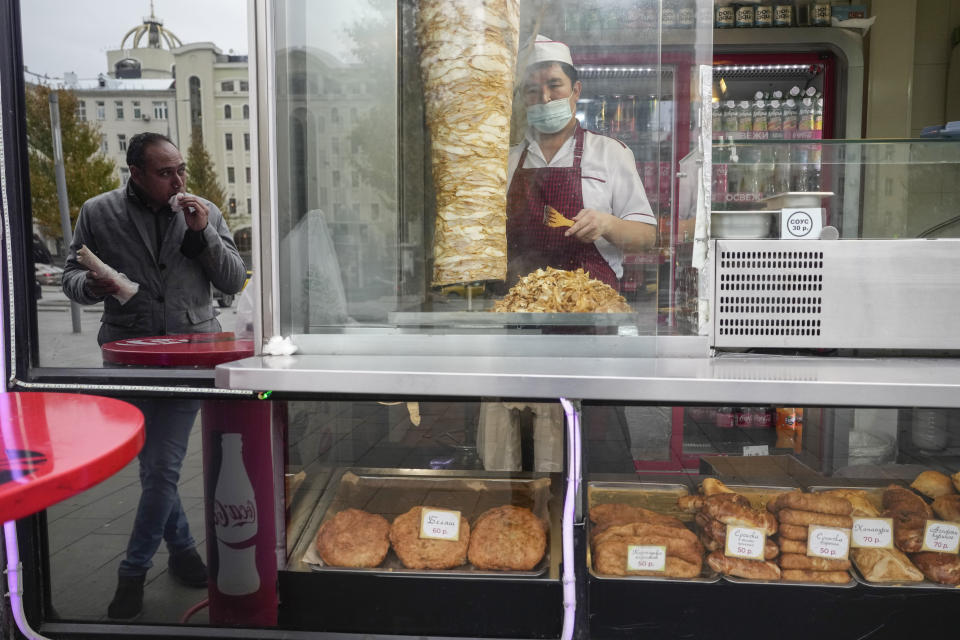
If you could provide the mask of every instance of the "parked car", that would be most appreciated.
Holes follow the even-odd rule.
[[[63,269],[55,265],[47,264],[35,263],[35,275],[37,282],[43,285],[52,285],[57,286],[61,285],[63,273]]]

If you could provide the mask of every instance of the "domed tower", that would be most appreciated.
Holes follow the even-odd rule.
[[[119,49],[107,51],[109,75],[115,78],[172,78],[174,59],[172,50],[182,46],[180,39],[168,29],[163,26],[163,21],[155,16],[153,2],[150,1],[150,15],[143,18],[143,23],[128,30],[123,38]]]

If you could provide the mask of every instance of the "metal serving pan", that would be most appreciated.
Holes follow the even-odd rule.
[[[918,582],[893,581],[889,582],[875,582],[867,580],[861,572],[855,561],[851,558],[853,569],[852,573],[856,581],[871,588],[885,588],[936,589],[943,589],[958,590],[956,586],[937,583],[928,579]],[[834,489],[844,489],[865,491],[870,502],[878,511],[883,512],[882,497],[887,486],[812,486],[808,488],[812,492],[819,492]]]
[[[677,505],[677,499],[690,493],[689,486],[682,484],[629,482],[590,482],[588,486],[588,503],[591,508],[597,504],[620,503],[636,507],[641,507],[680,519],[693,531],[693,513],[681,511]],[[704,560],[701,576],[693,578],[680,578],[649,576],[614,576],[596,573],[593,568],[591,548],[588,544],[587,555],[587,566],[592,576],[599,580],[624,581],[682,582],[714,583],[720,579],[720,575],[709,567]],[[589,522],[588,537],[593,524]]]
[[[469,564],[457,568],[440,570],[406,568],[391,548],[381,566],[373,568],[355,568],[327,566],[316,551],[314,543],[319,526],[340,511],[349,508],[356,508],[384,516],[388,521],[416,506],[424,505],[459,510],[462,517],[472,522],[487,509],[507,504],[526,507],[550,525],[549,532],[557,531],[553,517],[559,510],[552,503],[551,478],[544,474],[531,474],[478,477],[465,472],[387,469],[340,469],[335,475],[313,513],[292,556],[314,571],[385,574],[405,574],[456,577],[537,577],[545,575],[550,567],[553,547],[559,544],[560,535],[548,535],[547,549],[540,563],[530,571],[499,571],[478,569]]]

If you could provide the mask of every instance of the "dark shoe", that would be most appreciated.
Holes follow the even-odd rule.
[[[138,576],[119,576],[117,589],[108,609],[108,617],[117,620],[133,620],[140,616],[142,611],[145,574]]]
[[[170,555],[168,562],[169,572],[177,581],[186,586],[199,588],[207,586],[207,568],[195,549],[191,548],[187,550]]]

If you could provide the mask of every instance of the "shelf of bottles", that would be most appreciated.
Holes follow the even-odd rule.
[[[822,145],[816,141],[823,139],[823,95],[814,81],[823,71],[816,65],[804,64],[714,68],[715,85],[723,98],[716,98],[712,105],[713,169],[712,192],[712,206],[714,210],[735,210],[759,207],[761,199],[780,193],[795,191],[814,192],[821,191]],[[764,77],[767,90],[758,90],[749,98],[727,87],[726,79]]]

